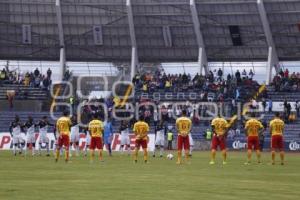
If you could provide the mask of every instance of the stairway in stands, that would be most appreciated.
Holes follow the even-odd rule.
[[[40,88],[35,88],[22,85],[12,85],[6,84],[1,86],[0,87],[0,100],[4,100],[8,97],[6,97],[8,89],[9,90],[14,90],[16,93],[15,99],[30,100],[43,100],[47,99],[48,95],[48,93],[47,91]],[[27,98],[24,98],[24,93],[27,93]]]
[[[300,100],[300,92],[276,92],[274,86],[267,86],[267,89],[268,97],[272,99],[274,103],[275,102],[282,102],[286,99],[287,101],[294,102],[298,100]]]
[[[0,112],[0,132],[8,132],[10,123],[14,120],[16,114],[17,115],[20,117],[21,123],[25,123],[27,121],[28,117],[28,116],[32,116],[36,124],[39,120],[41,120],[43,116],[47,116],[49,120],[50,123],[54,123],[54,120],[52,120],[49,112],[12,112],[6,111],[8,112]],[[54,113],[55,116],[59,116],[59,113]],[[49,129],[49,131],[52,131],[54,129]]]

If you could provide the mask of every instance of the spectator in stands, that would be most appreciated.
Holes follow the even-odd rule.
[[[235,100],[238,100],[240,97],[240,92],[238,88],[236,90],[235,96]]]
[[[227,76],[227,82],[231,81],[232,79],[232,77],[229,73]]]
[[[222,81],[223,74],[223,70],[222,72],[221,68],[219,68],[218,73],[218,80],[221,81]]]
[[[282,77],[284,77],[284,73],[282,67],[279,72],[279,75]]]
[[[257,109],[258,108],[258,104],[256,100],[254,99],[252,99],[251,102],[250,108],[253,109]]]
[[[51,80],[52,70],[49,68],[48,67],[47,74],[47,79]]]
[[[51,83],[49,78],[44,76],[43,76],[42,80],[43,78],[43,83],[42,81],[43,85],[43,89],[47,90],[51,89],[49,88]]]
[[[71,77],[71,72],[68,70],[66,70],[64,74],[63,81],[68,81]]]
[[[289,78],[289,70],[287,68],[284,73],[284,78]]]
[[[37,77],[39,77],[40,73],[39,69],[37,67],[34,72],[34,76]]]
[[[269,113],[272,112],[273,104],[272,99],[269,99],[268,101],[268,105]]]
[[[29,86],[30,84],[30,74],[27,72],[25,75],[24,82],[24,86]]]
[[[263,121],[262,124],[264,127],[264,128],[260,134],[259,135],[259,139],[260,151],[262,152],[264,148],[265,137],[265,133],[267,128],[267,122],[265,121]]]
[[[238,69],[237,72],[235,74],[236,79],[238,83],[241,81],[241,75]]]
[[[7,95],[6,93],[9,105],[9,108],[12,109],[13,109],[13,101],[15,97],[15,90],[7,90]]]
[[[255,75],[253,71],[251,70],[253,69],[250,69],[249,76],[252,80],[253,78],[254,74]]]
[[[3,69],[0,73],[0,87],[1,85],[5,80],[6,78],[6,71],[4,67]]]
[[[266,111],[267,103],[264,97],[262,100],[263,113],[264,112]]]
[[[245,69],[244,69],[242,73],[242,78],[246,78],[247,77],[247,73]]]
[[[298,99],[295,104],[295,106],[297,117],[300,117],[300,103]]]

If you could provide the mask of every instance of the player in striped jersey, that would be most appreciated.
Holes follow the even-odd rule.
[[[166,133],[164,125],[162,120],[157,126],[156,128],[155,141],[155,148],[153,152],[153,157],[155,157],[156,148],[157,149],[161,150],[160,151],[160,157],[164,157],[163,156],[165,141],[165,137]]]
[[[48,130],[48,126],[54,126],[53,124],[49,123],[47,116],[44,116],[39,122],[37,125],[39,128],[39,155],[41,155],[42,144],[45,143],[46,145],[47,154],[45,155],[49,157],[50,155],[49,142],[50,142],[48,137],[47,134]]]
[[[22,154],[23,148],[24,144],[25,146],[25,141],[22,137],[22,135],[21,130],[22,126],[20,122],[20,119],[18,115],[17,116],[16,114],[15,119],[10,125],[9,129],[11,136],[13,139],[13,153],[16,157],[17,151],[17,147],[19,150],[19,154]]]
[[[27,122],[22,126],[26,129],[27,145],[27,149],[30,149],[31,147],[31,155],[34,156],[35,152],[35,145],[36,141],[35,134],[35,126],[33,118],[30,116],[29,115]],[[26,155],[26,150],[25,153]]]

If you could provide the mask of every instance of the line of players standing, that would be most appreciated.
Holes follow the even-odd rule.
[[[25,123],[21,123],[20,119],[18,115],[16,115],[14,121],[10,124],[9,131],[13,140],[13,154],[17,156],[17,150],[19,150],[18,154],[22,154],[24,149],[26,155],[27,149],[31,149],[31,155],[33,156],[37,153],[35,152],[37,139],[36,134],[36,129],[38,129],[39,137],[37,149],[40,156],[42,153],[42,149],[46,148],[46,156],[50,156],[50,140],[47,134],[49,127],[53,127],[54,131],[54,135],[55,141],[57,137],[56,130],[56,126],[48,121],[47,115],[43,117],[36,124],[34,120],[30,115]],[[74,145],[74,148],[77,155],[79,154],[79,146],[80,132],[80,128],[74,115],[72,118],[71,136],[70,141],[71,146]],[[23,132],[26,134],[26,141],[25,138]],[[42,145],[45,144],[45,146]],[[24,147],[27,146],[27,148]]]
[[[46,144],[47,154],[47,156],[50,156],[49,143],[49,139],[47,135],[48,130],[48,126],[55,126],[49,122],[46,116],[45,116],[37,123],[36,124],[31,116],[29,116],[27,121],[23,124],[20,120],[19,116],[15,116],[15,117],[14,121],[10,124],[9,130],[13,140],[13,152],[15,156],[17,153],[17,147],[19,150],[19,154],[22,154],[26,144],[27,142],[27,148],[31,148],[32,150],[32,155],[36,154],[35,153],[36,135],[35,129],[38,128],[39,130],[39,137],[40,135],[38,148],[39,150],[39,154],[41,154],[42,144]],[[25,141],[22,132],[26,132],[26,143]]]
[[[29,116],[26,123],[22,124],[18,116],[16,116],[14,121],[10,124],[10,132],[12,136],[14,146],[13,151],[15,156],[17,154],[16,149],[18,146],[21,154],[25,145],[25,141],[22,135],[22,131],[26,130],[27,138],[27,147],[32,149],[32,156],[34,152],[36,140],[35,128],[38,127],[40,136],[39,143],[39,152],[41,155],[42,144],[46,143],[47,156],[50,156],[49,147],[49,139],[47,135],[48,126],[55,126],[49,122],[47,117],[43,117],[38,123],[34,123],[33,118]],[[212,151],[210,164],[214,164],[217,147],[220,146],[223,157],[223,164],[226,164],[226,144],[225,140],[228,129],[231,126],[222,118],[215,118],[212,122],[212,126],[214,134],[212,142]],[[275,150],[280,149],[281,164],[284,164],[283,141],[282,133],[283,134],[284,123],[280,118],[278,113],[276,113],[275,119],[270,122],[270,129],[272,137],[271,150],[272,148],[272,164],[275,164]],[[259,130],[263,128],[263,125],[252,116],[253,118],[246,123],[245,128],[247,130],[248,140],[248,160],[246,164],[249,164],[251,161],[252,147],[257,151],[258,162],[260,163],[259,141],[258,140]],[[97,133],[107,147],[111,156],[111,148],[110,143],[113,132],[110,120],[107,121],[104,126],[103,126],[101,121],[98,120],[100,124],[99,129],[97,128],[93,134],[93,128],[89,126],[88,131],[92,132],[87,135],[86,148],[86,151],[91,142],[89,137]],[[184,140],[187,140],[188,148],[190,155],[192,150],[193,142],[190,132],[191,128],[191,121],[186,117],[184,117],[179,124],[176,120],[176,126],[179,136],[183,135]],[[77,155],[79,152],[79,132],[80,128],[74,115],[70,120],[67,113],[63,114],[69,121],[71,136],[70,141],[68,141],[68,146],[74,144]],[[121,139],[120,137],[121,143],[120,149],[122,153],[127,148],[129,156],[130,154],[129,123],[122,122],[120,127]],[[161,121],[156,128],[156,135],[155,144],[156,148],[160,148],[160,156],[162,156],[165,142],[164,140],[166,132],[166,128]],[[140,135],[148,140],[148,135],[147,137],[149,127],[147,123],[147,131],[141,129],[141,131],[137,131],[138,129],[134,127],[133,130],[136,136]],[[178,148],[178,157],[181,157],[181,152],[182,148]],[[55,139],[57,139],[57,134],[54,134]],[[101,141],[101,151],[103,147],[103,145]],[[67,131],[69,136],[69,127]],[[153,155],[155,158],[155,150]],[[181,163],[180,159],[177,163]],[[93,119],[97,121],[97,118]],[[183,132],[187,132],[184,135]]]

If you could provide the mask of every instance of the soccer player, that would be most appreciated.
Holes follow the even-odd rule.
[[[280,150],[281,165],[284,165],[284,144],[283,137],[284,125],[285,127],[284,121],[280,119],[280,114],[277,112],[274,119],[270,121],[270,132],[272,137],[271,142],[271,149],[272,161],[272,165],[275,165],[275,162],[276,150]]]
[[[178,139],[177,143],[178,147],[177,146],[178,152],[177,164],[181,164],[182,162],[182,151],[184,148],[185,152],[185,156],[186,162],[190,163],[189,162],[189,157],[190,145],[189,136],[188,136],[190,133],[192,125],[192,121],[187,117],[187,112],[186,110],[182,110],[182,116],[176,120],[176,125],[178,133]]]
[[[103,133],[104,140],[104,144],[109,153],[109,156],[112,156],[111,141],[112,136],[113,134],[113,130],[112,123],[111,119],[109,119],[105,122],[104,129],[104,135]]]
[[[50,156],[49,141],[50,143],[48,136],[47,137],[48,126],[54,126],[53,124],[49,123],[47,116],[44,116],[41,121],[38,121],[40,122],[36,125],[39,127],[39,137],[40,135],[39,142],[39,155],[41,155],[41,150],[43,142],[44,143],[46,144],[46,148],[47,152],[46,156],[48,157]]]
[[[35,145],[36,141],[35,134],[35,125],[32,117],[30,116],[29,115],[27,122],[22,126],[26,128],[27,144],[27,149],[30,149],[31,147],[31,155],[34,156],[35,152]],[[26,150],[25,153],[26,155]]]
[[[228,122],[224,119],[219,116],[212,120],[211,126],[212,126],[213,135],[211,147],[211,160],[209,164],[212,165],[216,164],[215,163],[216,152],[219,146],[222,152],[223,161],[223,165],[227,164],[226,161],[227,157],[226,146],[226,134],[228,130],[229,126]]]
[[[120,128],[121,137],[120,141],[121,140],[120,150],[122,154],[124,152],[125,148],[127,148],[128,154],[129,156],[130,154],[130,142],[129,131],[129,127],[128,122],[122,121]]]
[[[22,154],[23,146],[25,146],[25,142],[23,138],[22,139],[21,129],[22,125],[21,125],[19,116],[17,115],[16,114],[15,119],[10,125],[9,129],[11,136],[13,139],[13,153],[16,157],[17,151],[17,147],[19,150],[19,154]]]
[[[71,129],[71,137],[70,142],[71,152],[70,156],[74,155],[74,152],[77,157],[78,155],[79,157],[79,141],[80,137],[79,132],[79,128],[80,128],[75,115],[73,116],[72,116],[71,120],[72,124]],[[74,147],[74,151],[73,151],[72,147]]]
[[[261,155],[259,143],[259,134],[260,130],[264,128],[264,127],[261,122],[256,119],[255,118],[255,113],[250,114],[252,115],[252,118],[247,121],[245,125],[245,128],[247,136],[247,145],[248,149],[247,154],[247,162],[244,164],[248,165],[251,163],[252,151],[253,147],[256,152],[257,158],[258,163],[261,163]]]
[[[90,147],[91,141],[91,137],[89,131],[86,129],[84,129],[85,135],[86,135],[85,150],[84,156],[86,157],[87,156],[87,152]]]
[[[189,137],[189,141],[190,145],[189,156],[192,157],[192,153],[194,146],[194,141],[192,137],[192,135],[190,132]]]
[[[69,119],[69,115],[68,111],[64,111],[63,114],[63,116],[58,119],[56,125],[56,129],[59,135],[58,139],[57,140],[57,146],[55,158],[55,161],[58,162],[59,157],[61,148],[64,147],[65,149],[65,162],[67,163],[69,160],[69,155],[70,137],[70,128],[72,124],[70,117]]]
[[[157,125],[156,129],[155,140],[155,148],[153,152],[153,157],[155,157],[156,148],[157,149],[161,150],[160,151],[160,157],[164,157],[163,156],[165,141],[165,131],[166,133],[165,128],[163,122],[164,121],[159,121],[161,122]]]
[[[94,114],[93,119],[89,124],[89,132],[91,136],[91,140],[90,149],[91,162],[92,164],[94,162],[95,152],[96,147],[99,151],[99,159],[102,163],[103,159],[102,152],[103,148],[103,144],[102,140],[103,134],[103,122],[98,119],[98,114]]]
[[[148,161],[148,153],[147,148],[148,138],[149,126],[144,120],[144,116],[140,116],[138,121],[134,124],[133,131],[135,135],[135,143],[134,158],[134,162],[137,163],[138,153],[138,152],[141,146],[143,148],[144,156],[144,162],[147,163]]]

